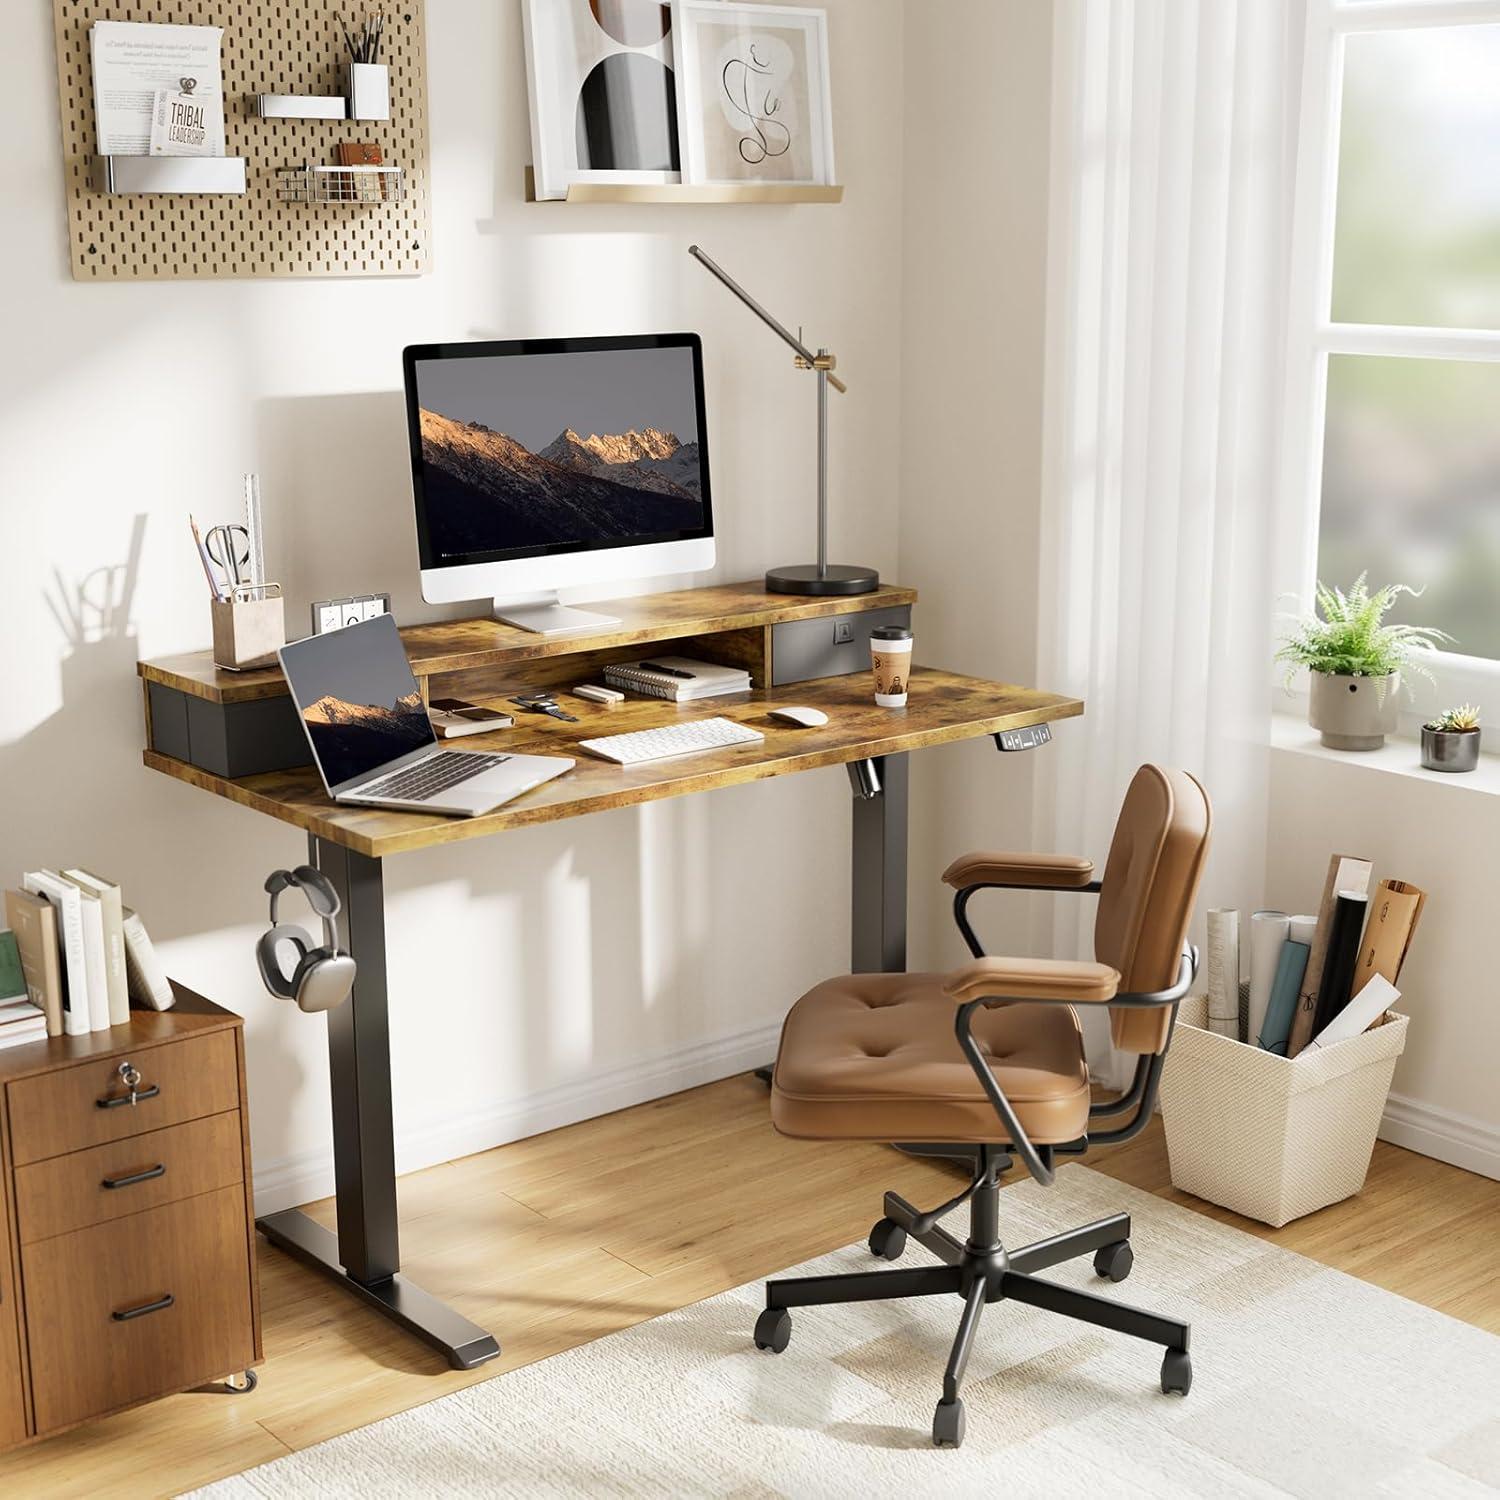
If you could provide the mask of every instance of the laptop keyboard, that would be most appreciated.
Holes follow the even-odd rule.
[[[509,755],[475,752],[443,752],[424,761],[359,788],[358,795],[362,797],[377,797],[416,801],[429,800],[442,791],[472,778],[509,760]]]

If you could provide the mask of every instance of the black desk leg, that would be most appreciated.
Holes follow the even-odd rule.
[[[854,795],[852,827],[852,972],[903,972],[906,966],[908,834],[908,754],[899,753],[849,765],[849,774]]]
[[[352,998],[328,1013],[328,1025],[338,1229],[336,1237],[296,1209],[259,1218],[257,1226],[273,1244],[332,1277],[377,1310],[444,1354],[454,1368],[471,1368],[496,1357],[501,1352],[494,1337],[399,1275],[399,1241],[394,1152],[382,870],[380,862],[310,835],[309,860],[328,877],[341,896],[344,940],[359,966]]]

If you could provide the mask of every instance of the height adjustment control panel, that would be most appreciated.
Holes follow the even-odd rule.
[[[998,749],[1003,752],[1023,751],[1038,748],[1050,742],[1052,738],[1049,725],[1045,723],[1001,731],[993,736]]]

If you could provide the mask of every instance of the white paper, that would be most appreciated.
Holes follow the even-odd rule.
[[[1288,935],[1291,919],[1285,912],[1264,910],[1252,913],[1249,940],[1249,999],[1247,1019],[1247,1039],[1257,1039],[1261,1033],[1281,952]]]
[[[1239,912],[1233,909],[1211,909],[1207,914],[1207,973],[1208,1029],[1217,1034],[1239,1039]]]
[[[1315,935],[1318,918],[1315,914],[1293,915],[1289,920],[1288,939],[1310,945]]]
[[[1359,1035],[1365,1031],[1400,999],[1400,992],[1380,974],[1374,974],[1356,996],[1304,1047],[1303,1052],[1332,1045]]]
[[[220,49],[223,27],[99,21],[93,24],[90,34],[98,149],[101,155],[151,155],[152,128],[157,91],[181,91],[185,77],[195,80],[193,93],[204,101],[211,122],[209,155],[225,155]]]

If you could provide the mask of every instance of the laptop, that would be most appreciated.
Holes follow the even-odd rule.
[[[329,795],[339,803],[472,816],[482,814],[573,768],[572,758],[440,748],[393,618],[388,614],[281,647],[278,654],[314,758]]]

